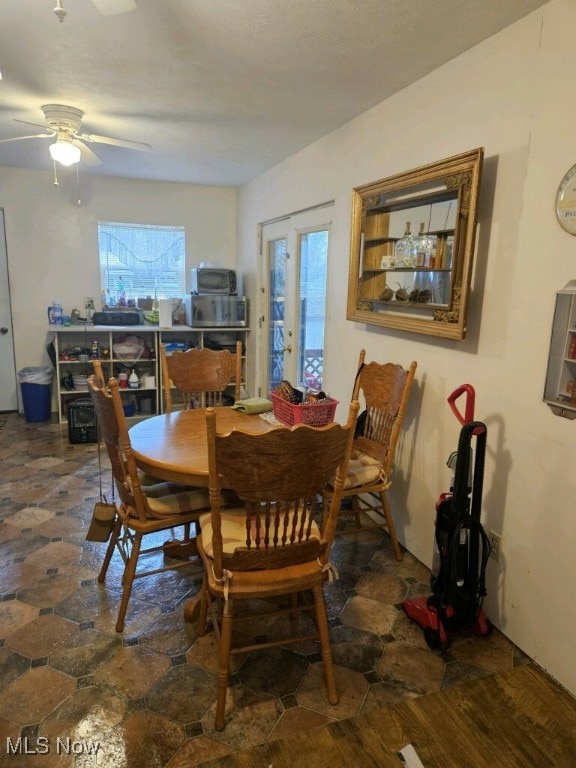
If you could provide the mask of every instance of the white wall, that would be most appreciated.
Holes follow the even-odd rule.
[[[107,221],[184,226],[186,230],[186,255],[187,269],[203,260],[220,262],[232,268],[236,263],[236,189],[82,176],[77,184],[75,170],[60,173],[59,186],[55,187],[50,173],[1,167],[0,172],[0,207],[4,208],[16,360],[17,369],[49,363],[44,344],[52,338],[47,332],[47,308],[55,297],[61,300],[66,315],[75,307],[84,314],[84,297],[92,295],[99,310],[101,294],[97,231],[97,221]]]
[[[576,423],[552,415],[542,399],[555,292],[576,275],[576,239],[563,231],[554,218],[554,196],[561,177],[576,161],[575,112],[572,86],[576,60],[573,31],[576,27],[576,7],[571,0],[553,0],[548,5],[495,36],[256,179],[241,189],[238,206],[240,267],[248,274],[248,285],[256,286],[255,264],[257,223],[334,198],[335,212],[331,240],[325,368],[325,383],[344,404],[349,398],[359,350],[366,347],[368,360],[418,361],[417,382],[407,417],[407,432],[400,445],[392,497],[398,534],[408,549],[427,564],[431,562],[435,500],[448,487],[450,476],[444,462],[457,444],[459,426],[445,399],[459,384],[472,383],[476,390],[476,417],[488,424],[488,449],[484,487],[483,524],[503,535],[501,563],[489,562],[486,611],[493,623],[563,684],[576,694],[576,668],[573,663],[576,607],[570,593],[576,577],[575,534]],[[463,343],[435,340],[346,321],[345,313],[348,267],[351,193],[352,187],[480,146],[486,147],[475,263],[467,338]]]

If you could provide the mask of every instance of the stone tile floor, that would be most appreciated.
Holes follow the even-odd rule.
[[[227,728],[218,734],[213,728],[218,650],[212,633],[198,638],[195,625],[183,622],[183,603],[200,589],[201,569],[196,564],[136,581],[123,634],[114,631],[123,563],[114,557],[104,586],[96,580],[106,545],[84,540],[100,487],[96,445],[70,445],[65,428],[53,421],[32,425],[16,414],[0,414],[0,766],[56,768],[165,768],[189,768],[246,748],[454,685],[526,662],[526,658],[497,630],[489,637],[458,638],[442,655],[427,648],[421,629],[407,619],[399,604],[408,596],[429,594],[429,571],[406,551],[402,563],[394,561],[387,535],[371,532],[337,537],[332,556],[341,578],[326,588],[334,658],[341,699],[337,707],[327,704],[318,649],[312,642],[237,656],[229,692]],[[254,637],[273,633],[278,627],[253,623]],[[108,464],[104,461],[103,488],[111,486]]]

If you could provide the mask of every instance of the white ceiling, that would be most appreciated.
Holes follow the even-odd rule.
[[[134,0],[135,10],[104,16],[95,6],[106,4],[115,12],[125,0],[61,0],[67,14],[62,24],[54,14],[55,0],[0,0],[0,139],[43,132],[17,122],[13,118],[44,125],[41,104],[52,103],[71,105],[85,112],[81,131],[149,143],[154,151],[147,153],[106,145],[91,145],[103,162],[93,169],[80,164],[81,173],[215,185],[239,186],[486,38],[544,4],[548,0]],[[50,170],[48,138],[0,144],[0,165]]]

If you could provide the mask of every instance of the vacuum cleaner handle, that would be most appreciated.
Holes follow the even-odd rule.
[[[464,425],[474,420],[475,402],[475,391],[472,385],[468,384],[463,384],[451,393],[447,399],[452,410],[461,425]],[[455,401],[464,393],[466,393],[466,400],[464,414],[459,411]]]

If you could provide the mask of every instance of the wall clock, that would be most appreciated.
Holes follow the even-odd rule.
[[[567,171],[559,185],[556,196],[556,214],[558,221],[564,230],[573,235],[576,235],[576,164]]]

